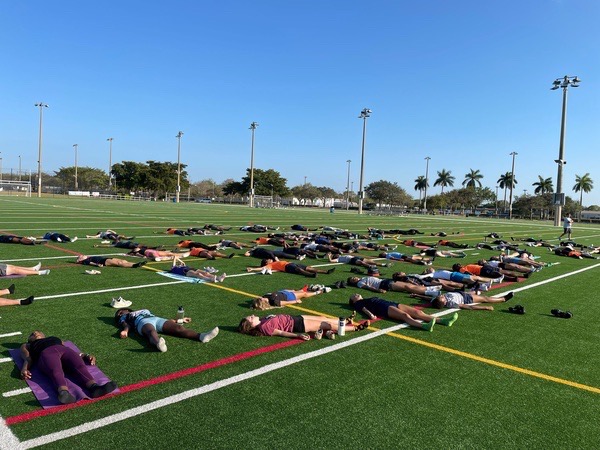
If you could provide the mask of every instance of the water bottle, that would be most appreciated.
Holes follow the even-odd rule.
[[[338,336],[345,336],[345,332],[346,320],[344,317],[340,317],[339,319],[338,330]]]
[[[182,324],[184,321],[185,314],[183,306],[179,306],[178,308],[176,317],[177,321],[178,324]]]

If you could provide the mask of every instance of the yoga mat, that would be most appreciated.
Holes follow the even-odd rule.
[[[41,406],[46,409],[63,405],[58,400],[56,387],[52,383],[49,378],[36,368],[35,363],[30,370],[32,378],[26,381]],[[82,388],[69,379],[68,373],[67,376],[67,385],[70,393],[79,401],[83,399],[91,399]],[[98,384],[101,385],[111,380],[96,366],[88,365],[87,368]],[[20,372],[23,362],[19,348],[8,350]],[[70,341],[64,341],[64,345],[79,353],[81,353],[77,346]],[[117,394],[119,389],[112,392]]]
[[[173,279],[174,279],[191,283],[203,283],[206,281],[198,278],[188,277],[184,276],[162,271],[163,272],[157,272],[157,274]]]

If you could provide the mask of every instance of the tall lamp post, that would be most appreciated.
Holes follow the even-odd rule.
[[[43,132],[43,109],[48,107],[48,105],[43,103],[44,102],[40,102],[35,104],[36,107],[39,107],[40,112],[39,127],[38,155],[38,187],[37,192],[38,198],[41,197],[42,185],[42,178],[41,180],[42,172],[42,144],[43,138],[42,140]]]
[[[111,175],[112,169],[112,143],[113,139],[111,136],[110,138],[106,138],[109,143],[109,168],[108,172],[109,180],[109,184],[108,186],[109,192],[112,188],[112,173]]]
[[[249,205],[252,209],[254,206],[254,149],[255,135],[255,131],[259,124],[255,122],[250,123],[251,137],[251,153],[250,176],[250,198]]]
[[[426,213],[427,209],[427,197],[428,177],[428,168],[431,157],[427,156],[426,158],[425,156],[426,164],[425,184],[424,195],[423,209]]]
[[[365,107],[361,112],[358,118],[363,119],[362,147],[361,156],[361,164],[359,184],[358,212],[358,214],[362,214],[364,197],[363,187],[364,167],[364,155],[365,151],[366,131],[366,127],[367,119],[373,111]]]
[[[498,214],[498,190],[499,186],[497,185],[495,189],[496,189],[495,202],[495,211],[496,217]]]
[[[181,170],[180,155],[180,151],[181,137],[182,137],[184,133],[180,130],[176,136],[178,140],[177,164],[177,182],[176,199],[176,203],[180,203],[181,179]]]
[[[21,155],[18,156],[19,160],[19,181],[23,180],[22,179],[21,171],[22,171],[21,163],[22,159],[21,160]]]
[[[3,171],[2,168],[2,157],[0,157],[0,184],[2,181],[2,176],[3,178],[2,171]],[[0,154],[1,156],[1,151]]]
[[[515,157],[518,153],[513,151],[509,154],[512,155],[512,159],[511,180],[510,192],[509,201],[509,219],[512,219],[512,214],[513,194],[513,190],[515,182],[514,174],[515,162]]]
[[[559,154],[558,159],[554,161],[558,164],[556,192],[554,197],[555,213],[554,225],[559,227],[562,220],[562,207],[564,204],[564,196],[562,193],[562,177],[563,165],[567,164],[564,158],[564,150],[566,126],[567,98],[567,93],[569,86],[578,87],[581,80],[576,76],[572,77],[566,75],[562,78],[556,79],[553,83],[551,90],[563,89],[561,127],[560,135]]]
[[[348,167],[347,170],[347,176],[346,195],[346,210],[349,210],[350,190],[350,168],[351,160],[347,160]]]
[[[75,151],[75,189],[77,192],[78,188],[78,144],[74,144],[73,146]]]

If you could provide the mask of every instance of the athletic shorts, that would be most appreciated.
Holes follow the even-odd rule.
[[[290,300],[295,300],[297,299],[296,296],[293,291],[286,290],[282,290],[278,292],[286,296],[285,300],[292,301]]]
[[[464,283],[468,281],[471,281],[471,275],[467,274],[463,274],[458,272],[452,272],[450,276],[450,281],[452,281],[460,283]]]
[[[392,285],[393,281],[392,279],[382,279],[379,288],[387,291],[390,290],[390,286]]]
[[[295,274],[301,274],[300,270],[306,270],[307,266],[299,264],[298,264],[291,263],[286,265],[284,270],[286,273]]]
[[[292,316],[293,322],[294,322],[293,327],[293,332],[298,333],[304,333],[305,331],[304,320],[302,316]]]
[[[571,228],[569,227],[570,228],[565,228],[563,229],[565,234],[569,234],[571,232]]]
[[[6,276],[7,274],[7,264],[0,263],[0,276]]]
[[[188,271],[192,270],[188,267],[186,266],[183,266],[179,267],[173,267],[168,271],[173,274],[182,276],[186,276]]]
[[[0,243],[12,243],[13,237],[15,236],[7,235],[0,235]]]
[[[152,317],[147,317],[140,319],[136,326],[138,333],[143,336],[142,327],[147,324],[153,325],[157,332],[160,333],[162,332],[164,323],[168,320],[166,319],[154,316]]]

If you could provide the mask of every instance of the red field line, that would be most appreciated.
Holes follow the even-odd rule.
[[[104,397],[76,403],[72,404],[58,406],[53,408],[38,410],[6,418],[5,421],[8,426],[33,420],[37,418],[59,413],[71,409],[89,405],[108,398],[142,389],[150,386],[160,384],[222,366],[247,359],[284,348],[303,343],[304,341],[296,339],[289,340],[250,351],[241,353],[193,367],[125,386],[119,388],[120,392],[116,394],[112,394]]]

